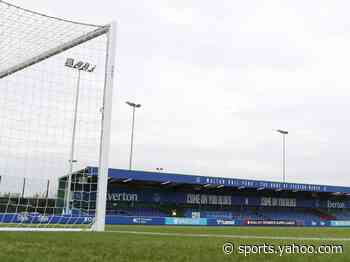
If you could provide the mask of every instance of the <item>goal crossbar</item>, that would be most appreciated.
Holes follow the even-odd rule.
[[[79,37],[68,42],[46,51],[37,56],[31,58],[21,63],[1,72],[0,73],[0,79],[10,75],[42,61],[48,58],[67,50],[78,45],[95,38],[104,34],[108,32],[110,25],[106,25]]]

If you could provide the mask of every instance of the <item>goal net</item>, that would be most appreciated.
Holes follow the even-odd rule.
[[[52,17],[17,7],[0,0],[0,230],[72,230],[91,229],[100,231],[104,230],[104,223],[106,199],[109,143],[111,114],[115,39],[115,23],[105,26],[89,25]]]

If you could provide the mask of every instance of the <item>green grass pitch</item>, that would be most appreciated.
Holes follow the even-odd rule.
[[[105,233],[81,232],[0,232],[0,262],[39,262],[43,261],[55,262],[59,261],[70,262],[95,262],[151,261],[168,261],[172,262],[193,261],[209,262],[224,261],[282,261],[286,262],[311,261],[350,261],[350,228],[306,228],[298,227],[294,228],[240,227],[216,227],[156,226],[109,226]],[[343,252],[339,254],[282,254],[252,254],[246,255],[238,253],[238,246],[243,245],[290,245],[294,243],[300,245],[312,245],[316,246],[334,244],[343,246]],[[233,243],[235,248],[232,254],[224,254],[222,247],[225,242]]]

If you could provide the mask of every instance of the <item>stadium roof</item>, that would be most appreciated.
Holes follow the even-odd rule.
[[[339,194],[350,194],[350,187],[336,186],[312,184],[291,183],[287,183],[268,181],[258,180],[242,179],[218,177],[214,177],[168,173],[163,173],[157,172],[116,169],[109,169],[109,178],[115,181],[125,182],[136,181],[153,182],[161,184],[181,184],[198,185],[206,187],[221,187],[241,189],[271,190],[280,191],[292,191],[296,192],[300,191],[307,192],[319,192]],[[93,175],[97,175],[97,168],[93,167],[88,167],[89,173]]]

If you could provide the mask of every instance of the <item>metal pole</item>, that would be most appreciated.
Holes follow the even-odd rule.
[[[50,181],[48,178],[47,184],[46,193],[45,194],[45,198],[48,199],[49,193]]]
[[[26,178],[23,178],[22,192],[21,197],[24,198],[26,183]]]
[[[285,182],[286,176],[286,149],[285,140],[286,134],[283,134],[283,182]]]
[[[132,166],[133,150],[133,146],[134,134],[134,130],[135,114],[135,106],[133,106],[132,124],[131,141],[130,149],[129,166],[129,170],[132,170]]]
[[[285,182],[286,176],[286,147],[285,142],[286,136],[289,132],[285,130],[279,129],[275,131],[279,132],[278,133],[282,134],[283,138],[283,150],[282,155],[283,153],[282,160],[282,168],[283,178],[283,182]]]
[[[72,180],[73,167],[75,148],[75,141],[76,131],[77,121],[78,105],[79,101],[80,83],[80,76],[81,72],[78,68],[78,73],[76,89],[75,105],[74,110],[74,115],[73,126],[72,135],[71,148],[69,164],[69,168],[68,181],[67,189],[66,208],[66,215],[69,211],[70,205],[71,191],[70,193]]]

